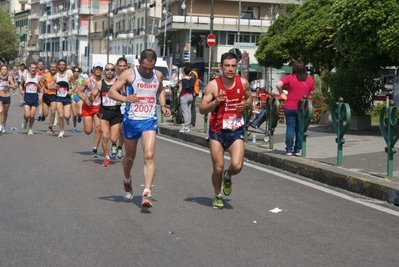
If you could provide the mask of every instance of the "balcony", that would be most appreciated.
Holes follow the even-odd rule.
[[[214,17],[214,30],[219,31],[237,31],[238,25],[239,23],[241,31],[252,32],[266,32],[271,24],[271,20],[259,19],[243,19],[223,17]],[[172,29],[173,30],[187,29],[190,24],[190,16],[180,16],[174,15],[167,18],[168,30]],[[192,26],[191,24],[193,30],[209,30],[210,21],[210,17],[196,16],[192,16]],[[165,20],[162,20],[160,28],[163,29],[165,24]]]
[[[118,33],[117,35],[117,39],[126,39],[127,38],[127,34],[125,33]]]

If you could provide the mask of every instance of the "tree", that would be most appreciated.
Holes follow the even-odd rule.
[[[16,50],[15,48],[18,40],[16,33],[15,28],[10,17],[7,13],[5,13],[3,9],[0,8],[0,36],[3,38],[0,38],[0,60],[8,62],[14,59]]]
[[[359,0],[355,1],[351,0],[336,0],[332,7],[332,19],[336,34],[333,43],[339,54],[339,59],[346,65],[360,64],[366,65],[371,69],[378,71],[381,66],[385,66],[398,65],[399,57],[399,2],[396,0]]]
[[[333,0],[315,0],[308,1],[303,5],[286,5],[284,10],[277,20],[270,27],[266,35],[261,36],[258,48],[255,55],[260,65],[276,67],[277,68],[281,67],[283,63],[288,63],[294,60],[300,59],[305,62],[311,62],[316,69],[321,65],[328,69],[331,69],[335,54],[334,50],[328,47],[328,40],[331,33],[331,11]]]

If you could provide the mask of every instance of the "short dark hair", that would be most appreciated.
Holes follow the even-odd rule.
[[[155,63],[157,59],[157,55],[155,51],[151,49],[145,49],[147,50],[143,50],[141,53],[139,61],[142,62],[146,59],[148,61],[155,61]]]
[[[223,64],[224,60],[229,59],[236,59],[238,64],[239,59],[238,61],[238,59],[237,55],[235,53],[229,52],[227,52],[221,55],[221,64]]]
[[[60,62],[64,62],[66,66],[67,64],[67,63],[65,59],[59,59],[57,63],[58,66]]]
[[[123,57],[120,57],[117,61],[117,66],[121,61],[125,62],[126,66],[128,64],[127,59]]]

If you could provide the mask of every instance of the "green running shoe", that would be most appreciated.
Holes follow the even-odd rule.
[[[224,202],[222,196],[215,196],[213,199],[213,208],[220,209],[224,209]]]
[[[226,174],[227,170],[225,170],[222,175],[223,179],[223,185],[222,190],[225,196],[229,196],[231,194],[232,190],[232,182],[230,177],[230,179],[226,179]]]

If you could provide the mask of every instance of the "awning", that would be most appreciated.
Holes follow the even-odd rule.
[[[257,72],[262,73],[263,71],[263,67],[257,64],[250,64],[249,66],[249,70],[247,71],[252,72]],[[238,66],[238,71],[241,71],[241,63],[239,63]]]

